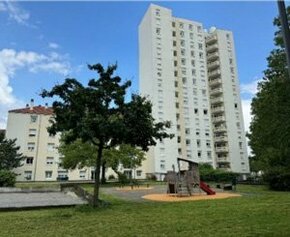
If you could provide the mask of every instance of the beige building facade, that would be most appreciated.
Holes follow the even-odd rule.
[[[90,180],[92,177],[92,172],[91,168],[87,168],[71,170],[63,169],[61,165],[61,157],[58,150],[60,135],[50,136],[46,128],[50,126],[49,118],[50,119],[53,113],[52,108],[44,106],[34,106],[32,104],[26,106],[26,108],[11,110],[9,111],[7,124],[6,135],[7,139],[17,139],[16,143],[20,148],[20,152],[27,157],[23,162],[22,166],[14,170],[18,174],[17,181],[53,181],[62,180],[68,178],[68,180]]]

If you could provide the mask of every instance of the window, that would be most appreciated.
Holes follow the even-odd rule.
[[[183,48],[185,46],[185,42],[186,41],[182,40],[181,39],[180,44]]]
[[[142,170],[137,170],[136,172],[137,176],[141,176],[142,174]]]
[[[52,177],[52,171],[45,171],[45,178],[47,179],[51,179]]]
[[[195,64],[195,60],[191,60],[191,64],[194,68]]]
[[[32,180],[32,171],[24,171],[24,178],[27,180]]]
[[[37,115],[31,115],[30,118],[30,122],[33,123],[37,122]]]
[[[177,138],[177,142],[180,143],[181,141],[181,137],[179,135]]]
[[[186,145],[190,145],[190,139],[186,139]]]
[[[173,54],[175,56],[177,56],[177,51],[174,51]]]
[[[178,72],[176,71],[174,71],[174,76],[177,77],[178,76]]]
[[[203,49],[203,45],[200,43],[198,43],[198,49],[201,50]]]
[[[184,58],[181,59],[181,64],[184,65],[186,65],[186,59]]]
[[[211,146],[210,140],[206,140],[206,145],[209,149]]]
[[[190,134],[190,129],[188,128],[185,129],[185,134],[188,134],[186,135]]]
[[[175,68],[177,65],[177,61],[175,59],[174,64]]]
[[[196,130],[196,135],[200,135],[200,131],[198,130]]]
[[[85,179],[86,175],[86,171],[84,170],[80,170],[79,173],[79,178],[84,179]]]
[[[194,113],[197,114],[198,114],[198,109],[194,109]]]
[[[173,46],[176,46],[176,41],[173,41]],[[175,54],[174,56],[176,56]]]
[[[35,137],[36,135],[36,129],[29,129],[29,137]]]
[[[207,151],[207,158],[210,159],[212,158],[211,153],[211,151]]]
[[[203,110],[205,116],[206,115],[208,114],[208,110],[206,109]]]
[[[191,57],[195,57],[194,51],[191,51]]]
[[[205,96],[206,96],[206,90],[204,89],[202,89],[202,95]]]
[[[160,169],[164,170],[165,169],[165,165],[164,164],[160,164]]]
[[[68,171],[66,170],[59,170],[58,173],[58,178],[67,178],[68,176]]]
[[[54,151],[55,145],[54,143],[48,143],[47,146],[47,151]]]
[[[235,108],[238,108],[238,106],[236,102],[234,105]]]
[[[26,160],[26,164],[30,164],[29,165],[33,164],[33,157],[27,157]]]
[[[174,37],[176,36],[176,32],[174,30],[172,33],[173,38]]]
[[[178,81],[175,81],[175,87],[178,87]]]
[[[204,57],[204,56],[203,52],[199,52],[199,59],[203,59]]]
[[[180,125],[177,125],[177,130],[180,131]]]
[[[175,22],[172,22],[172,27],[175,27],[176,26]]]
[[[193,33],[190,33],[190,39],[193,39]]]
[[[189,24],[189,30],[193,30],[193,25]]]
[[[156,9],[156,13],[155,11],[156,15],[156,16],[160,16],[160,9]]]
[[[160,35],[161,31],[161,29],[160,28],[156,28],[156,34],[159,35]]]
[[[35,149],[35,143],[28,143],[27,146],[28,151],[34,151]]]
[[[182,80],[183,84],[186,84],[187,82],[187,81],[186,77],[183,77]]]
[[[47,157],[46,160],[46,164],[48,165],[52,165],[54,161],[54,158],[52,157]]]
[[[239,142],[239,148],[242,149],[243,147],[242,146],[242,142]]]
[[[175,92],[175,97],[178,98],[179,97],[179,93],[176,91]]]
[[[201,151],[198,151],[197,155],[198,153],[198,158],[201,158]]]
[[[197,147],[200,147],[201,143],[201,142],[198,138],[197,140]]]
[[[176,114],[176,119],[179,120],[180,116],[180,114]]]
[[[180,31],[180,36],[183,37],[184,37],[184,31]]]
[[[182,30],[184,26],[184,24],[183,23],[179,23],[179,26]]]
[[[181,155],[182,153],[182,149],[180,148],[178,148],[178,154]]]
[[[197,30],[199,34],[200,32],[201,34],[202,28],[201,26],[197,26]]]
[[[230,39],[230,35],[228,34],[226,34],[226,39],[229,40]]]
[[[179,103],[177,103],[175,104],[176,108],[179,108]]]

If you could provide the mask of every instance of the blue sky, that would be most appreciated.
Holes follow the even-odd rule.
[[[55,83],[61,83],[65,77],[73,77],[85,83],[95,75],[86,69],[86,63],[94,64],[99,62],[103,64],[118,62],[119,67],[117,72],[124,80],[129,79],[133,82],[130,92],[138,92],[138,26],[150,2],[12,2],[0,2],[0,27],[1,31],[0,42],[0,128],[5,126],[8,109],[24,106],[33,97],[38,105],[47,102],[38,96],[42,88],[50,89]],[[266,58],[274,47],[273,42],[273,37],[275,29],[272,24],[273,19],[277,14],[276,2],[194,2],[153,2],[157,4],[172,9],[174,16],[202,22],[205,28],[214,27],[230,30],[234,33],[239,75],[242,92],[245,120],[249,120],[249,108],[250,100],[254,93],[257,80],[262,77],[262,71],[267,67]]]

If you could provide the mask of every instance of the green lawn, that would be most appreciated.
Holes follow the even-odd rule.
[[[238,185],[238,191],[244,194],[244,197],[220,200],[210,200],[190,202],[172,203],[149,202],[139,203],[127,202],[116,199],[112,197],[104,197],[112,202],[112,206],[95,210],[88,207],[83,207],[12,212],[0,212],[0,236],[70,236],[170,236],[245,236],[290,236],[290,193],[276,192],[267,191],[265,187],[261,186],[248,186]]]

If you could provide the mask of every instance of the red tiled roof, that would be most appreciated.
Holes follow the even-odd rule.
[[[8,112],[15,113],[32,114],[51,115],[53,114],[53,110],[52,107],[36,106],[32,107],[33,108],[28,107],[19,109],[11,110]]]

